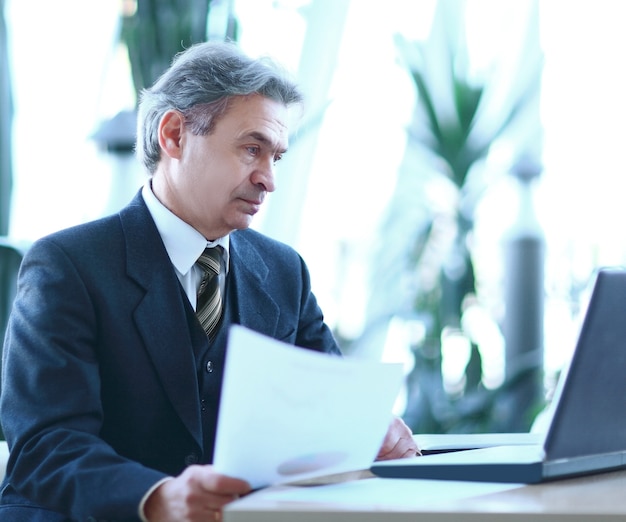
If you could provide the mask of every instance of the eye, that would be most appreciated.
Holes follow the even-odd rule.
[[[274,155],[274,161],[273,159],[274,164],[275,164],[280,161],[283,157],[283,154],[281,153]]]
[[[255,156],[258,155],[259,151],[260,151],[260,147],[256,146],[247,146],[246,149],[250,154]]]

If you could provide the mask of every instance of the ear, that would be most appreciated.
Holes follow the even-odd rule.
[[[168,110],[163,116],[160,121],[158,130],[159,144],[164,153],[172,158],[179,159],[181,155],[181,143],[183,135],[184,125],[184,117],[180,112],[173,110]]]

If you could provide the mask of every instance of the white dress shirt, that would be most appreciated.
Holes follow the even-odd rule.
[[[196,309],[197,292],[204,272],[195,263],[206,247],[220,246],[223,248],[222,265],[219,282],[223,295],[226,275],[229,269],[229,235],[224,236],[213,241],[208,241],[203,235],[164,206],[153,193],[150,180],[143,186],[142,196],[155,223],[178,278],[194,310]]]

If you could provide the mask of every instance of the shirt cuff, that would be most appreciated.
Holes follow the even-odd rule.
[[[160,486],[164,483],[168,481],[173,479],[173,477],[165,477],[154,484],[146,493],[142,498],[139,505],[138,513],[140,518],[142,522],[149,522],[144,512],[146,503],[151,494]]]

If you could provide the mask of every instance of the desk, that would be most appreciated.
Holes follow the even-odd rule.
[[[626,470],[585,477],[558,481],[541,485],[481,485],[477,483],[411,480],[398,481],[398,490],[413,491],[409,496],[397,496],[392,492],[386,499],[376,498],[375,489],[387,490],[388,486],[381,481],[397,480],[375,478],[365,471],[340,483],[319,487],[315,502],[307,501],[306,497],[313,487],[277,486],[258,491],[227,506],[224,512],[224,522],[459,522],[555,522],[600,520],[604,522],[626,520]],[[331,488],[345,487],[353,494],[362,488],[364,493],[357,502],[355,495],[345,502],[338,501]],[[420,491],[437,491],[436,495],[420,495]],[[444,498],[449,490],[450,498]],[[458,493],[465,488],[466,494]],[[324,491],[328,492],[326,502]]]

